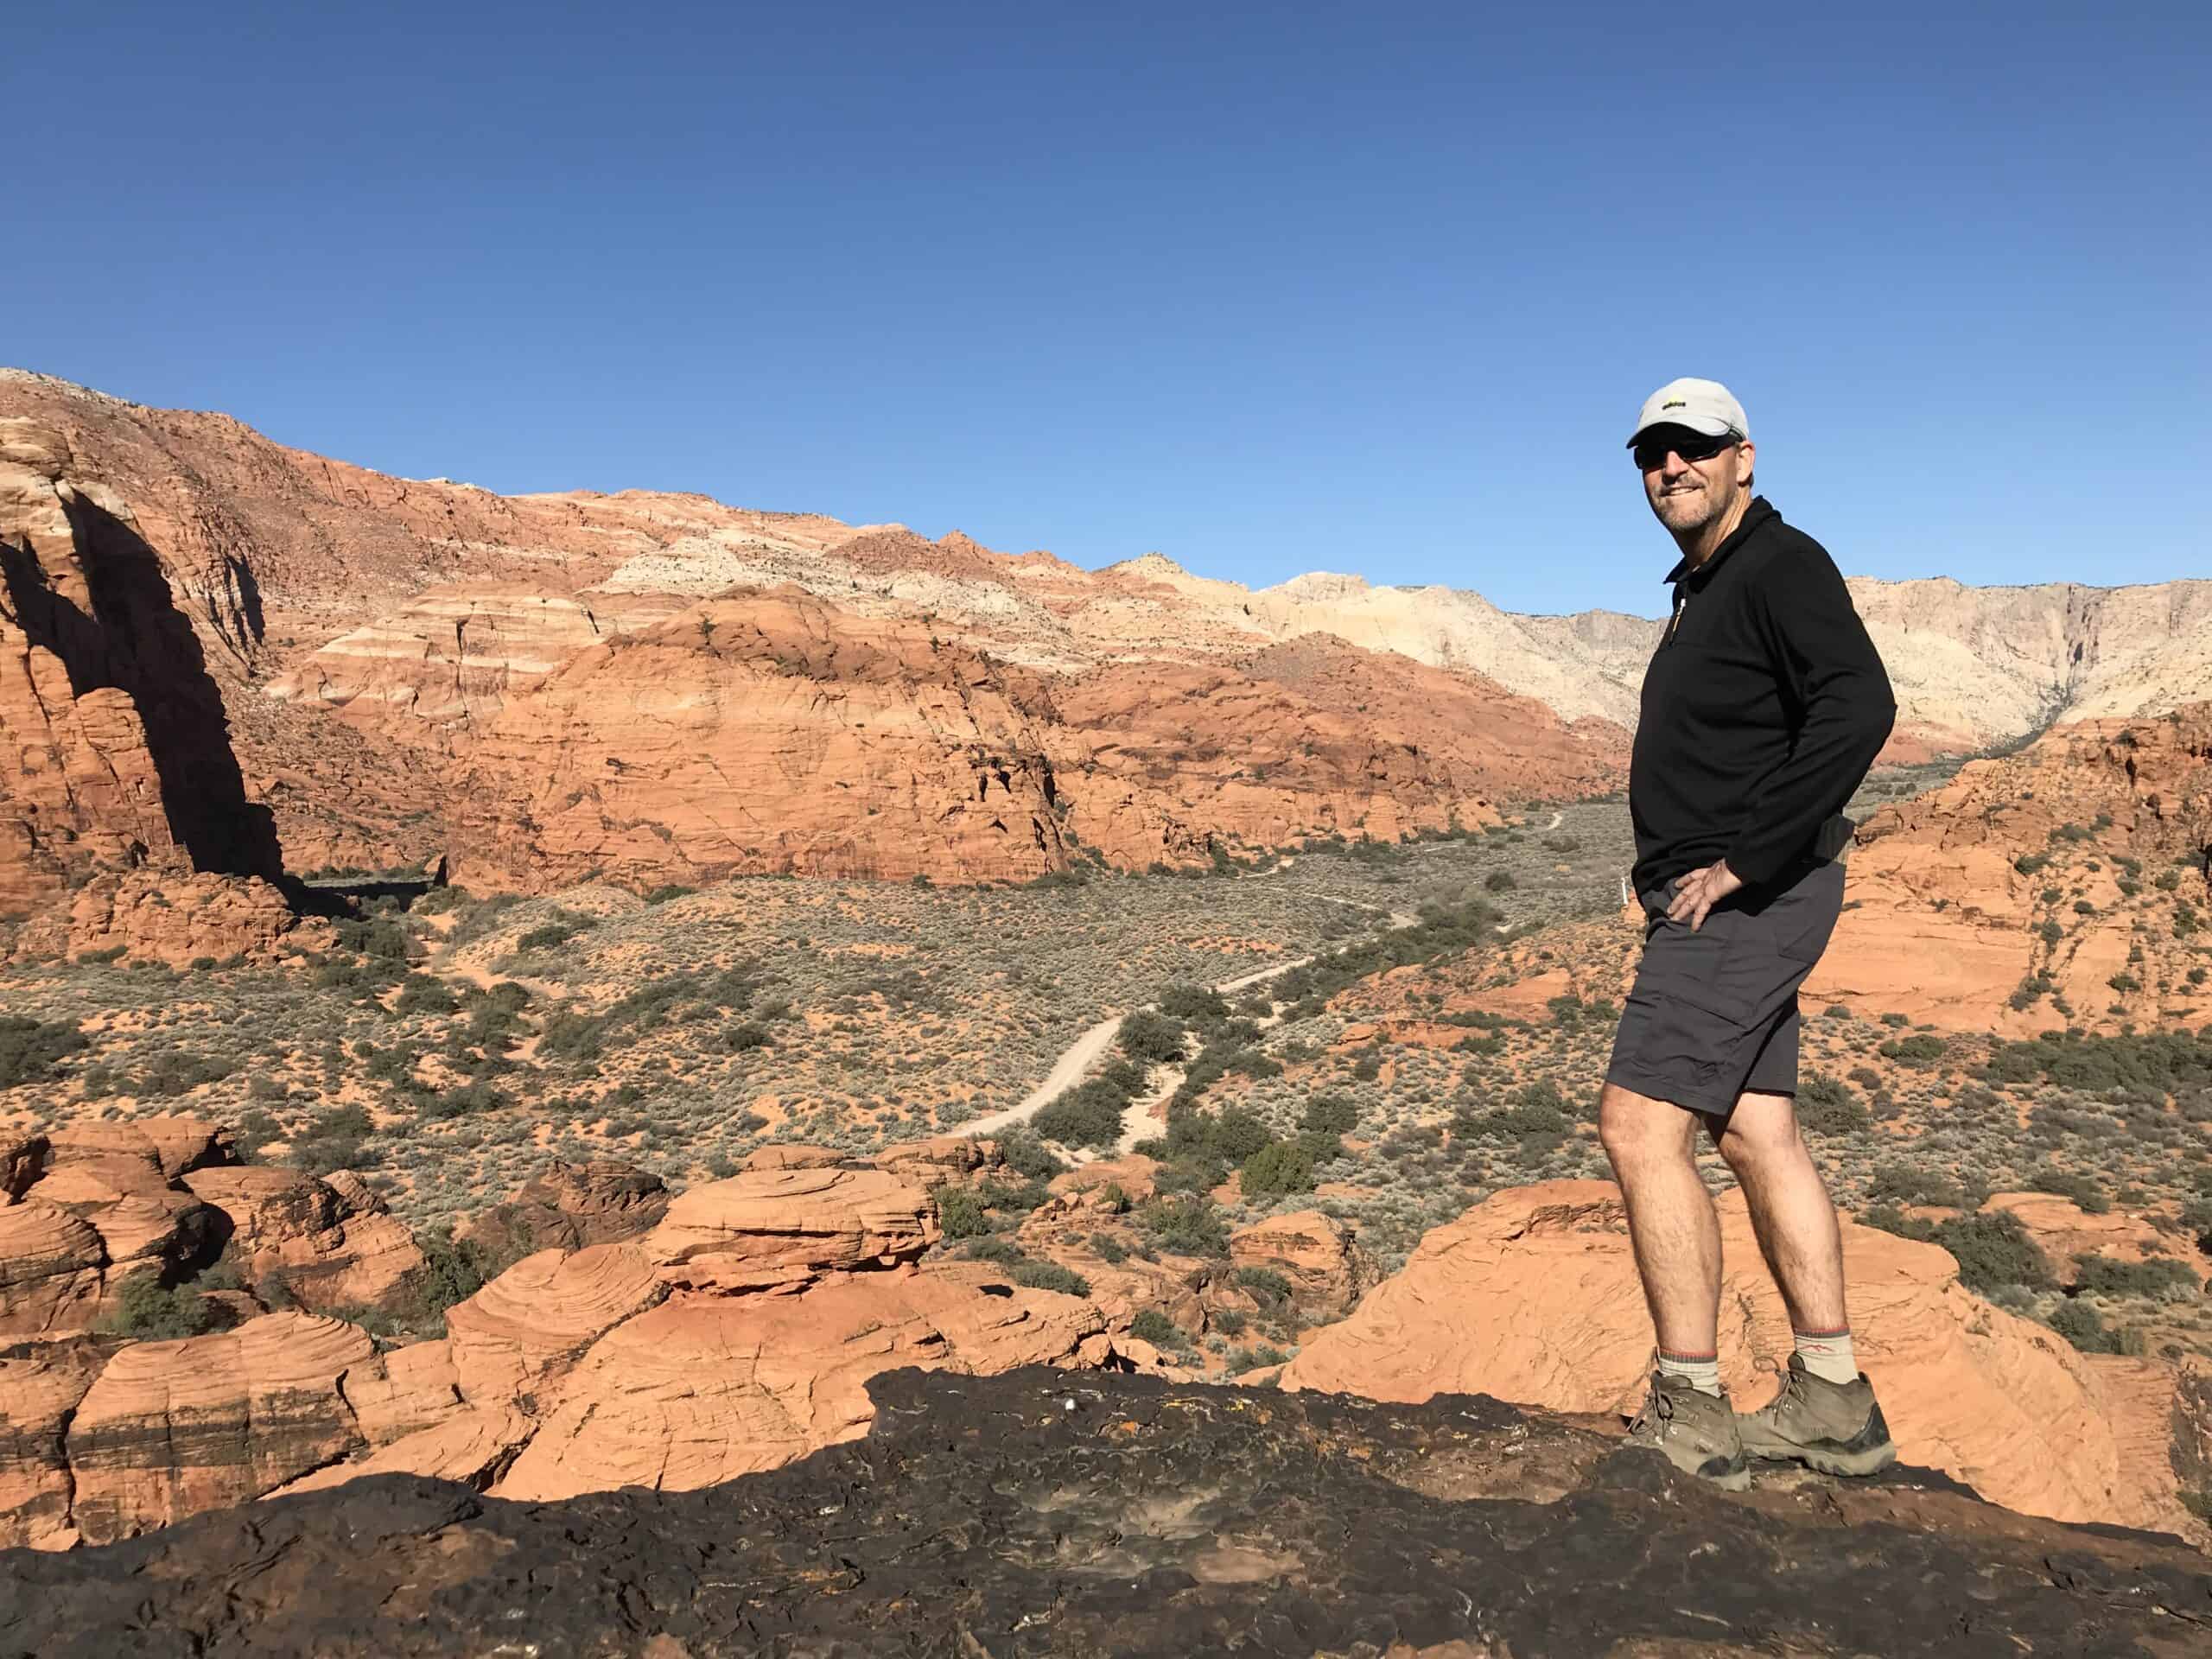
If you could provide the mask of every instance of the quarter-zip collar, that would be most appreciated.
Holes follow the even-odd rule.
[[[1702,582],[1764,522],[1779,516],[1764,496],[1755,497],[1740,524],[1702,564],[1693,564],[1688,554],[1682,556],[1662,580],[1671,585],[1688,581]]]

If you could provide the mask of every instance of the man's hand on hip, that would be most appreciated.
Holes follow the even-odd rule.
[[[1716,903],[1745,885],[1722,860],[1690,871],[1679,879],[1679,883],[1667,912],[1669,920],[1688,921],[1694,932],[1700,930],[1707,914]]]

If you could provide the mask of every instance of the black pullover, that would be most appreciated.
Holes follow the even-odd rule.
[[[1664,579],[1675,586],[1674,613],[1646,671],[1631,760],[1630,801],[1637,854],[1633,879],[1639,893],[1719,858],[1755,890],[1794,880],[1815,857],[1837,852],[1851,828],[1840,811],[1865,777],[1894,724],[1895,703],[1886,672],[1828,553],[1756,497],[1741,524],[1701,566],[1682,558]]]

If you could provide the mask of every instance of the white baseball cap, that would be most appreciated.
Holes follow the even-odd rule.
[[[1740,404],[1724,385],[1707,379],[1684,377],[1668,383],[1646,399],[1627,447],[1633,448],[1638,437],[1648,429],[1663,425],[1680,426],[1709,437],[1731,435],[1740,441],[1749,439],[1745,414]]]

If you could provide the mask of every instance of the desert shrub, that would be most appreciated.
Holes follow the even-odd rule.
[[[1126,1246],[1112,1234],[1103,1231],[1095,1231],[1090,1235],[1089,1242],[1096,1253],[1110,1265],[1119,1265],[1127,1261],[1130,1253]]]
[[[1188,1340],[1181,1330],[1159,1308],[1147,1308],[1139,1313],[1130,1323],[1129,1335],[1160,1347],[1179,1347],[1185,1345]]]
[[[1261,1268],[1240,1268],[1232,1275],[1232,1281],[1263,1306],[1270,1309],[1279,1307],[1288,1302],[1293,1294],[1294,1287],[1287,1277],[1274,1270]]]
[[[993,1224],[980,1198],[974,1192],[958,1187],[946,1186],[938,1188],[935,1194],[944,1236],[949,1240],[980,1236],[993,1230]]]
[[[2063,1337],[2078,1351],[2092,1353],[2116,1353],[2126,1351],[2120,1333],[2107,1331],[2098,1311],[2088,1303],[2070,1300],[2061,1302],[2051,1313],[2049,1322],[2051,1328]]]
[[[2049,1262],[2018,1219],[2009,1212],[1997,1211],[1951,1217],[1936,1225],[1932,1238],[1956,1259],[1961,1284],[1986,1294],[2009,1285],[2045,1289],[2054,1282]]]
[[[768,1046],[771,1041],[771,1033],[766,1027],[755,1020],[733,1021],[722,1029],[720,1038],[721,1046],[732,1052],[747,1052]]]
[[[1932,1066],[1942,1058],[1947,1052],[1947,1046],[1940,1038],[1923,1033],[1882,1043],[1878,1052],[1884,1057],[1902,1065],[1922,1069]]]
[[[1218,993],[1207,987],[1181,983],[1167,986],[1156,999],[1160,1014],[1170,1019],[1200,1025],[1217,1023],[1229,1016],[1229,1006]]]
[[[1019,1245],[1012,1240],[994,1235],[986,1235],[974,1237],[963,1252],[967,1258],[986,1261],[1000,1266],[1010,1268],[1030,1260]]]
[[[11,1014],[0,1014],[0,1090],[50,1077],[56,1063],[67,1055],[84,1050],[90,1045],[73,1021],[48,1021]]]
[[[1209,1323],[1212,1329],[1231,1338],[1241,1336],[1249,1325],[1249,1317],[1241,1309],[1225,1309],[1214,1310],[1209,1316]]]
[[[1029,1122],[1039,1137],[1071,1146],[1112,1147],[1120,1138],[1129,1096],[1102,1079],[1092,1079],[1071,1090],[1033,1115]]]
[[[1877,1168],[1868,1181],[1868,1193],[1872,1201],[1961,1208],[1967,1205],[1967,1195],[1956,1181],[1942,1172],[1893,1163]]]
[[[1488,891],[1495,893],[1514,890],[1517,887],[1517,880],[1509,871],[1498,870],[1491,873],[1484,879],[1484,887]]]
[[[1796,1100],[1796,1116],[1801,1125],[1809,1131],[1824,1134],[1847,1134],[1870,1128],[1872,1120],[1863,1104],[1844,1083],[1828,1074],[1816,1071],[1810,1073],[1801,1084]]]
[[[1255,1370],[1281,1364],[1288,1358],[1282,1351],[1268,1344],[1261,1344],[1249,1349],[1233,1349],[1224,1359],[1229,1375],[1236,1376]]]
[[[2083,1292],[2117,1296],[2139,1296],[2167,1300],[2178,1295],[2193,1296],[2198,1293],[2199,1281],[2182,1262],[2157,1256],[2137,1262],[2126,1262],[2089,1252],[2075,1257],[2078,1288]]]
[[[494,1250],[479,1238],[454,1239],[448,1227],[432,1227],[419,1233],[416,1240],[426,1259],[423,1266],[410,1274],[385,1299],[378,1311],[392,1325],[411,1333],[435,1338],[444,1334],[444,1315],[449,1307],[468,1298],[519,1256],[510,1250]]]
[[[1116,1039],[1123,1052],[1141,1064],[1155,1064],[1175,1060],[1182,1056],[1186,1033],[1182,1023],[1160,1014],[1141,1009],[1124,1018]]]
[[[644,902],[649,906],[658,906],[683,897],[690,896],[696,890],[680,884],[670,883],[657,886],[644,894]]]
[[[337,1169],[364,1166],[371,1160],[363,1144],[373,1128],[367,1112],[359,1105],[350,1104],[332,1109],[292,1139],[289,1150],[289,1162],[311,1174],[323,1174]]]
[[[2075,1172],[2044,1165],[2031,1173],[2026,1180],[2030,1190],[2070,1198],[2084,1213],[2099,1214],[2109,1212],[2112,1202],[2092,1177]]]
[[[1018,1125],[995,1137],[1001,1154],[1009,1167],[1033,1182],[1046,1180],[1067,1167],[1061,1160],[1044,1146],[1037,1135],[1023,1125]]]
[[[200,1335],[214,1328],[218,1322],[213,1309],[194,1286],[164,1287],[157,1272],[142,1271],[129,1275],[118,1291],[114,1309],[103,1319],[100,1327],[107,1333],[142,1340],[166,1340]]]
[[[413,973],[404,981],[395,1007],[396,1012],[404,1016],[419,1014],[448,1014],[457,1011],[460,1004],[449,989],[435,976]]]
[[[1228,1235],[1225,1224],[1211,1200],[1198,1192],[1157,1197],[1133,1212],[1136,1220],[1160,1248],[1180,1254],[1218,1257],[1228,1253]]]
[[[1241,1166],[1240,1188],[1247,1197],[1256,1198],[1311,1192],[1315,1186],[1315,1161],[1310,1149],[1300,1141],[1274,1141],[1255,1151]]]
[[[235,1063],[175,1049],[165,1049],[157,1053],[137,1077],[135,1091],[143,1096],[165,1097],[182,1095],[202,1084],[220,1080],[230,1076],[236,1068]]]
[[[1351,1067],[1351,1076],[1357,1080],[1363,1082],[1375,1081],[1379,1076],[1381,1066],[1380,1056],[1371,1052],[1362,1056]]]
[[[1334,1135],[1348,1133],[1357,1126],[1358,1114],[1357,1108],[1339,1096],[1325,1094],[1313,1096],[1308,1101],[1301,1117],[1301,1128],[1308,1131]]]
[[[1044,1289],[1083,1298],[1090,1297],[1091,1288],[1087,1280],[1071,1269],[1056,1263],[1032,1262],[1014,1267],[1011,1275],[1016,1284],[1026,1287]]]

